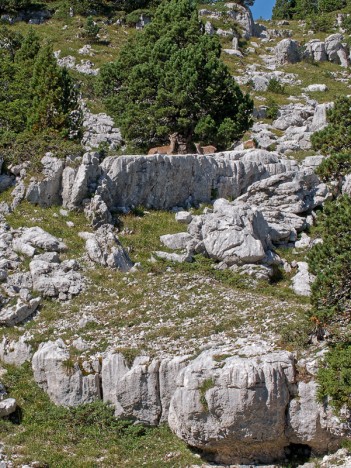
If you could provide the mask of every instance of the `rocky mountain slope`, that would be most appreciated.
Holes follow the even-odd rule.
[[[248,9],[231,3],[222,8],[202,4],[198,10],[208,34],[219,34],[223,46],[222,57],[243,89],[251,93],[255,103],[253,127],[230,150],[207,155],[130,155],[112,118],[105,113],[101,102],[84,94],[84,134],[81,142],[84,153],[61,158],[53,151],[36,155],[40,165],[27,161],[2,165],[0,179],[0,222],[1,340],[0,433],[2,466],[190,466],[210,462],[221,464],[270,464],[298,466],[335,466],[349,466],[350,457],[346,449],[337,451],[350,436],[350,414],[346,408],[337,417],[329,400],[318,401],[316,375],[327,346],[314,335],[307,318],[310,290],[314,278],[309,272],[305,254],[320,240],[314,226],[320,210],[334,192],[314,172],[325,157],[312,150],[311,135],[327,126],[327,113],[338,95],[350,93],[350,51],[338,23],[330,33],[314,33],[301,21],[255,24]],[[85,92],[100,66],[117,55],[124,36],[136,34],[135,29],[100,17],[98,21],[111,45],[88,44],[74,33],[82,18],[74,16],[67,22],[48,14],[26,12],[26,16],[1,18],[20,30],[33,23],[42,37],[52,37],[58,63],[71,69],[82,81]],[[138,29],[146,22],[142,15]]]

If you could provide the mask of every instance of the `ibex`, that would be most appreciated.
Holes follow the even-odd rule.
[[[169,136],[170,144],[170,145],[158,147],[151,148],[148,152],[148,155],[161,154],[174,154],[175,152],[178,141],[177,142],[178,133],[174,133]]]
[[[246,149],[253,149],[257,148],[257,141],[254,139],[250,139],[252,140],[248,140],[244,142],[243,143],[243,148]]]
[[[201,146],[200,143],[194,143],[197,153],[202,155],[207,154],[215,153],[217,149],[216,147],[211,145],[207,146]]]

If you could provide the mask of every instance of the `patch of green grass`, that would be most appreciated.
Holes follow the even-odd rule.
[[[126,467],[184,467],[201,463],[182,441],[172,434],[166,426],[151,428],[135,425],[130,421],[118,420],[114,418],[114,410],[100,401],[70,409],[56,406],[50,402],[48,397],[33,381],[29,364],[21,368],[8,367],[8,372],[2,379],[11,396],[17,399],[19,410],[7,420],[0,420],[0,434],[8,456],[16,455],[16,466],[36,461],[42,466],[50,466],[59,468],[70,467],[84,468],[121,466]]]
[[[78,211],[69,211],[67,216],[61,216],[60,211],[61,207],[54,206],[47,208],[33,205],[25,201],[18,206],[14,212],[7,216],[7,221],[13,229],[17,229],[21,227],[31,227],[38,226],[55,236],[62,239],[69,249],[66,254],[67,258],[76,258],[82,255],[84,252],[85,241],[78,236],[79,231],[92,231],[83,213]],[[74,226],[70,228],[67,224],[68,221],[73,222]]]
[[[207,413],[209,409],[208,404],[206,397],[206,395],[207,391],[211,389],[215,386],[215,382],[213,378],[207,378],[209,379],[205,379],[199,388],[200,394],[200,401],[204,409]]]

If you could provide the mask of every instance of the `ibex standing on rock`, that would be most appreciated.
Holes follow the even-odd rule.
[[[200,155],[215,153],[217,149],[216,147],[211,145],[207,146],[201,146],[200,143],[194,143],[194,144],[196,148],[197,154],[202,154]]]
[[[161,154],[174,154],[178,143],[177,139],[178,135],[178,133],[174,133],[169,136],[170,144],[170,145],[152,148],[148,151],[148,155]]]

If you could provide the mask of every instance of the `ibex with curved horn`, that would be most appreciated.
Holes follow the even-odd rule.
[[[169,136],[170,144],[170,145],[152,148],[148,151],[148,155],[161,154],[174,154],[178,143],[177,139],[178,135],[178,133],[174,133]]]
[[[196,148],[197,154],[202,154],[200,155],[208,154],[216,153],[217,149],[216,147],[211,145],[207,146],[201,146],[200,143],[194,143],[194,144]]]

